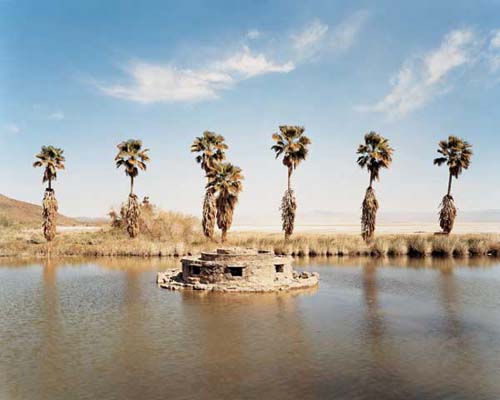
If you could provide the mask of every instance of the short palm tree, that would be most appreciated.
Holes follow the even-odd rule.
[[[440,206],[439,221],[444,234],[448,234],[452,231],[457,213],[457,210],[454,204],[454,200],[451,194],[452,178],[458,179],[459,175],[465,170],[469,168],[473,153],[471,144],[464,140],[455,136],[449,136],[447,140],[443,140],[439,142],[439,148],[437,151],[442,155],[434,160],[434,164],[440,166],[444,164],[448,165],[449,171],[448,188],[447,193],[443,198]]]
[[[308,147],[311,143],[310,139],[304,135],[305,128],[298,126],[288,126],[284,125],[279,127],[280,133],[273,134],[272,137],[275,143],[271,148],[275,152],[276,158],[283,156],[282,164],[287,168],[287,188],[281,202],[282,222],[282,227],[286,241],[293,233],[294,229],[295,215],[297,206],[295,197],[291,185],[291,179],[292,173],[297,167],[301,161],[305,160],[308,154]]]
[[[225,151],[228,147],[224,142],[224,137],[213,132],[205,131],[201,137],[196,137],[191,146],[191,152],[199,153],[196,158],[197,162],[205,172],[207,179],[210,172],[214,170],[217,165],[225,159]],[[205,193],[203,205],[202,226],[204,234],[207,238],[212,238],[214,233],[216,215],[215,192],[207,187]]]
[[[366,168],[370,175],[369,186],[366,191],[365,197],[362,206],[362,216],[361,220],[362,230],[362,236],[365,241],[370,241],[374,235],[376,224],[376,216],[379,206],[373,187],[374,180],[379,180],[380,169],[389,167],[392,161],[393,149],[389,146],[389,140],[372,131],[364,136],[364,144],[359,145],[357,152],[358,156],[357,163],[362,168]]]
[[[65,160],[62,149],[50,145],[48,146],[42,146],[41,151],[35,157],[38,159],[33,163],[33,167],[44,167],[43,183],[48,182],[48,185],[45,191],[42,207],[43,209],[42,213],[43,221],[42,225],[44,236],[48,242],[52,241],[56,234],[56,229],[58,205],[54,190],[52,188],[52,180],[57,180],[57,170],[66,168],[64,164]]]
[[[216,202],[217,215],[216,216],[218,226],[221,231],[221,240],[223,244],[226,240],[227,232],[230,228],[232,223],[234,211],[239,195],[243,188],[242,183],[244,177],[240,168],[229,163],[218,163],[208,175],[209,181],[206,187],[214,193],[217,193]]]
[[[134,193],[134,179],[138,176],[139,170],[147,170],[146,162],[150,161],[149,154],[148,155],[149,149],[142,149],[142,141],[134,139],[131,139],[117,144],[118,152],[115,158],[116,166],[118,168],[123,166],[125,170],[125,174],[130,177],[130,191],[125,214],[127,227],[127,231],[130,237],[134,238],[138,235],[139,231],[140,208],[137,196]]]

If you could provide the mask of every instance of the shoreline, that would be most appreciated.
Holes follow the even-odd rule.
[[[411,258],[434,257],[453,257],[458,258],[479,256],[500,257],[500,233],[459,233],[447,235],[424,233],[378,234],[371,243],[365,243],[359,235],[343,233],[296,233],[286,244],[281,233],[251,232],[231,232],[225,246],[232,247],[254,248],[271,251],[277,255],[288,255],[296,257],[335,257],[350,256],[391,257],[406,256]],[[30,231],[14,230],[0,234],[0,258],[45,258],[49,255],[55,257],[135,257],[150,258],[179,257],[197,254],[204,250],[212,250],[223,245],[218,241],[207,240],[200,234],[184,239],[159,240],[143,236],[130,240],[125,233],[104,228],[98,231],[78,232],[61,232],[51,244],[46,243],[40,232]]]

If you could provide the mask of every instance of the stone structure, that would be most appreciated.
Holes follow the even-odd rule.
[[[250,292],[264,292],[312,287],[318,284],[319,277],[318,273],[300,272],[293,271],[290,257],[275,256],[271,252],[246,249],[233,248],[231,249],[219,249],[215,252],[203,252],[197,257],[187,257],[182,259],[182,269],[172,269],[158,274],[157,282],[161,287],[173,290],[181,289]]]

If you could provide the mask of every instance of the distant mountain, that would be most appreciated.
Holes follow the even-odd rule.
[[[16,224],[28,226],[40,226],[42,222],[42,210],[41,206],[22,201],[16,200],[0,194],[0,227],[3,220],[4,224]],[[69,226],[82,225],[82,223],[75,219],[64,216],[65,215],[58,214],[57,225]]]

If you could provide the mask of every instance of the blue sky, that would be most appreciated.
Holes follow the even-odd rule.
[[[128,178],[114,167],[115,145],[123,139],[140,138],[151,151],[151,168],[137,179],[137,194],[147,195],[161,207],[198,215],[203,195],[204,177],[188,147],[193,139],[207,129],[224,135],[230,147],[227,159],[243,168],[246,179],[236,217],[276,215],[286,181],[286,170],[270,151],[271,135],[282,124],[302,124],[313,141],[309,159],[298,168],[293,178],[301,213],[317,210],[357,213],[368,181],[367,173],[355,165],[355,151],[365,133],[374,129],[390,139],[395,151],[393,167],[383,173],[376,189],[383,211],[434,211],[446,189],[446,171],[431,165],[438,141],[452,133],[472,142],[475,154],[471,168],[454,185],[455,199],[462,210],[500,208],[500,181],[497,176],[500,135],[500,1],[422,1],[418,2],[290,1],[13,1],[0,0],[0,138],[3,166],[0,170],[1,194],[38,203],[42,195],[41,171],[31,168],[33,157],[43,143],[64,147],[68,169],[60,173],[56,188],[61,210],[68,215],[100,216],[127,196]]]

